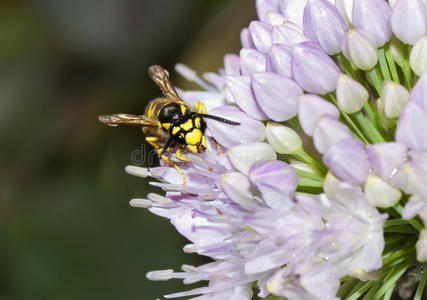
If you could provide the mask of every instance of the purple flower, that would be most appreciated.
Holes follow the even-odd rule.
[[[337,81],[339,74],[339,70],[335,63],[327,54],[323,52],[321,48],[312,42],[303,42],[293,47],[292,52],[292,69],[293,77],[298,84],[305,90],[311,93],[322,94],[322,95],[335,90]]]
[[[305,8],[304,15],[304,33],[312,40],[318,42],[325,52],[331,55],[341,52],[341,43],[346,31],[346,25],[337,8],[329,2],[325,0],[309,0]]]
[[[170,295],[166,297],[196,297],[192,299],[219,299],[250,300],[256,285],[258,298],[265,298],[271,295],[295,300],[318,299],[336,299],[337,294],[355,299],[364,293],[379,298],[390,296],[402,287],[400,276],[418,261],[427,262],[427,231],[417,217],[427,224],[427,109],[426,9],[422,0],[257,0],[256,5],[259,20],[253,20],[241,32],[242,49],[238,53],[224,56],[224,69],[204,74],[205,82],[193,71],[181,65],[176,68],[178,72],[201,87],[198,91],[177,91],[191,109],[200,101],[204,103],[208,113],[241,123],[236,126],[206,118],[207,150],[198,154],[183,151],[189,162],[182,162],[172,150],[170,158],[180,170],[161,160],[161,166],[153,168],[128,167],[127,172],[144,178],[151,177],[158,181],[151,183],[165,191],[166,195],[150,194],[145,198],[131,200],[131,206],[147,208],[155,214],[169,219],[178,232],[190,241],[184,251],[209,257],[212,262],[196,267],[183,264],[182,271],[164,270],[149,272],[146,277],[153,280],[182,279],[187,284],[203,280],[208,282],[208,286]],[[380,214],[377,208],[386,209],[389,215]],[[427,280],[424,274],[419,284],[423,286]]]

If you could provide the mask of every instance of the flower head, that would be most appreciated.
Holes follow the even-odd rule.
[[[186,284],[202,280],[209,281],[208,286],[166,296],[173,297],[201,295],[193,299],[250,299],[256,290],[259,298],[275,295],[293,299],[334,299],[366,294],[380,298],[402,288],[397,281],[417,261],[427,261],[427,234],[422,224],[427,221],[427,111],[426,9],[422,0],[336,0],[257,0],[256,7],[259,19],[251,22],[241,33],[242,48],[238,55],[226,55],[223,71],[204,74],[206,82],[181,67],[177,70],[201,86],[203,91],[180,91],[180,95],[190,106],[202,99],[210,113],[240,122],[241,126],[233,126],[207,119],[209,141],[207,151],[199,155],[187,154],[190,162],[180,165],[188,184],[182,186],[181,175],[169,165],[148,169],[128,168],[128,172],[143,177],[151,176],[159,181],[152,184],[166,191],[165,196],[149,194],[147,199],[133,199],[131,205],[149,208],[151,212],[170,219],[178,231],[191,242],[183,250],[210,257],[213,262],[197,267],[183,265],[181,273],[168,270],[150,272],[147,277],[154,280],[181,278]],[[422,275],[417,295],[421,295],[427,276]]]

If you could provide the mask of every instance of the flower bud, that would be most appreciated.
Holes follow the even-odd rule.
[[[249,178],[253,185],[255,185],[262,195],[262,199],[266,202],[266,204],[275,209],[285,208],[287,203],[292,203],[291,197],[294,193],[297,187],[297,175],[291,166],[281,161],[272,161],[266,163],[258,164],[251,167],[249,174]]]
[[[407,149],[404,145],[394,142],[389,142],[387,143],[382,143],[372,144],[367,147],[368,155],[371,167],[374,171],[382,177],[385,181],[389,181],[392,177],[397,169],[399,169],[405,160]]]
[[[342,46],[343,53],[347,59],[349,59],[354,65],[360,69],[365,70],[369,70],[373,68],[376,64],[378,59],[377,52],[376,42],[370,34],[359,29],[350,29],[346,34],[343,41]]]
[[[385,107],[384,102],[381,98],[377,98],[375,102],[377,109],[378,116],[381,122],[384,126],[391,127],[396,124],[396,119],[391,119],[386,116],[385,111]]]
[[[269,119],[262,110],[258,103],[257,103],[252,90],[250,76],[226,76],[226,87],[229,91],[228,95],[232,97],[229,101],[237,103],[239,107],[249,115],[255,119],[260,120],[264,120]]]
[[[319,119],[316,126],[314,130],[313,137],[314,144],[316,148],[320,153],[324,154],[331,146],[344,139],[352,138],[352,132],[345,125],[334,118],[328,116],[324,116]]]
[[[304,9],[306,5],[307,1],[308,0],[279,0],[279,6],[280,12],[284,15],[285,19],[290,21],[298,25],[302,28],[303,26],[303,19]]]
[[[307,92],[319,94],[325,94],[335,90],[337,79],[339,75],[339,70],[337,66],[331,58],[316,44],[312,42],[303,42],[293,47],[292,52],[292,69],[295,81]]]
[[[272,26],[266,23],[258,21],[252,21],[249,26],[249,31],[253,42],[257,50],[258,50],[263,53],[267,53],[270,48],[272,44]]]
[[[331,146],[326,152],[323,157],[323,161],[338,178],[345,181],[358,185],[363,183],[368,175],[370,166],[369,164],[368,155],[364,144],[359,140],[352,138],[348,138],[339,141]]]
[[[302,141],[299,135],[292,129],[286,126],[273,122],[268,122],[266,128],[266,137],[269,143],[277,153],[284,154],[291,154],[297,151],[302,148]]]
[[[424,36],[416,42],[411,51],[410,56],[410,65],[412,70],[420,77],[422,73],[427,70],[427,36]]]
[[[333,118],[338,119],[340,114],[336,106],[322,98],[316,95],[306,94],[300,96],[298,100],[298,119],[301,126],[304,131],[307,135],[312,136],[315,127],[317,122],[322,116],[327,115]]]
[[[229,172],[221,175],[220,183],[223,190],[230,198],[234,202],[239,204],[243,208],[249,210],[253,210],[257,206],[257,202],[254,198],[254,196],[252,193],[253,187],[252,187],[248,177],[238,172]]]
[[[213,115],[217,115],[230,120],[240,122],[240,125],[231,125],[211,119],[206,119],[208,128],[215,140],[221,145],[228,148],[234,146],[239,145],[248,141],[251,142],[262,142],[265,138],[265,127],[263,123],[252,118],[236,106],[222,106],[212,110],[209,113]]]
[[[392,17],[392,26],[393,32],[396,36],[398,38],[405,43],[413,45],[422,37],[427,34],[427,15],[422,0],[398,0],[393,8]]]
[[[273,72],[277,73],[287,78],[292,78],[291,61],[291,47],[286,45],[273,45],[270,49],[267,58],[267,70]]]
[[[387,118],[394,118],[399,117],[401,111],[409,98],[409,93],[406,88],[401,85],[391,81],[385,80],[383,84],[383,94],[382,99],[384,103],[384,111]]]
[[[393,35],[392,36],[390,42],[390,49],[394,60],[399,66],[403,66],[406,62],[406,60],[403,47],[403,43]]]
[[[376,42],[376,47],[382,47],[385,43],[389,41],[392,32],[391,27],[391,10],[388,4],[383,0],[353,0],[353,23],[354,27],[363,30],[368,33],[373,37]]]
[[[341,45],[346,29],[346,25],[344,20],[335,6],[326,0],[309,0],[304,11],[304,33],[312,40],[318,42],[325,52],[331,55],[341,52]]]
[[[271,161],[277,159],[277,155],[273,148],[269,144],[263,143],[252,143],[254,144],[242,145],[236,146],[228,149],[227,154],[231,162],[236,169],[247,176],[249,170],[253,165],[258,163]]]
[[[353,0],[335,0],[335,5],[340,12],[344,19],[346,23],[347,27],[351,27],[352,23],[352,22]]]
[[[401,192],[387,183],[379,177],[374,175],[369,175],[364,188],[366,197],[369,203],[376,207],[386,208],[394,206],[398,202],[401,197]]]
[[[243,48],[254,49],[255,47],[254,43],[252,39],[248,28],[243,28],[240,33],[240,37],[241,43]]]
[[[397,142],[402,143],[411,149],[420,150],[427,150],[427,135],[425,131],[427,127],[427,112],[423,110],[420,106],[411,101],[409,101],[402,111],[401,115],[399,119],[395,134],[395,138]]]
[[[234,54],[226,54],[224,57],[224,69],[225,75],[240,75],[240,62],[241,58],[238,55]]]
[[[268,12],[278,12],[279,10],[277,2],[277,0],[257,0],[256,3],[256,9],[258,17],[260,20],[264,21],[267,16]]]
[[[273,27],[272,38],[273,44],[289,45],[289,46],[304,42],[309,41],[309,40],[298,26],[290,22],[285,22],[284,24]]]
[[[345,74],[341,74],[338,79],[337,88],[336,92],[338,103],[339,108],[343,111],[350,114],[357,112],[362,109],[364,105],[369,98],[369,94],[367,90],[358,82],[354,80]]]
[[[275,121],[281,122],[295,117],[297,112],[297,105],[299,96],[303,94],[301,87],[292,80],[275,73],[267,72],[260,73],[255,73],[251,75],[253,92],[258,103],[265,114],[271,119]]]
[[[410,101],[415,103],[419,106],[425,111],[427,112],[427,72],[424,72],[418,80],[414,87],[412,89],[410,93]]]
[[[266,71],[266,55],[254,49],[250,49],[242,48],[239,54],[240,54],[240,67],[242,75],[250,75],[251,73],[258,72],[262,72]],[[231,75],[240,75],[240,73],[236,74],[228,74]]]
[[[272,11],[268,11],[265,16],[264,22],[265,22],[273,26],[282,24],[286,21],[285,20],[284,16],[277,12]]]

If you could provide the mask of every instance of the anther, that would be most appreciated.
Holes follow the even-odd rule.
[[[131,199],[129,202],[130,206],[140,208],[150,208],[152,206],[153,202],[150,200],[146,199],[142,199],[134,198],[136,199]]]
[[[145,178],[151,175],[149,169],[135,166],[126,166],[125,170],[128,174],[140,177]]]
[[[172,269],[168,269],[166,270],[158,270],[149,272],[146,274],[146,278],[150,280],[157,281],[166,281],[172,279],[174,271]]]

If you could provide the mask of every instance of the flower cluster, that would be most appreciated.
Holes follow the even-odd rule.
[[[240,126],[232,126],[211,119],[207,120],[209,140],[207,151],[200,155],[186,154],[190,162],[180,165],[187,180],[183,186],[181,176],[175,169],[165,165],[151,169],[127,167],[129,173],[143,177],[151,176],[159,181],[152,183],[166,191],[165,195],[149,194],[147,199],[132,199],[130,205],[148,208],[157,215],[168,218],[178,231],[191,242],[183,250],[210,257],[212,262],[198,267],[183,265],[182,272],[167,270],[149,272],[146,277],[153,280],[183,279],[185,284],[203,280],[209,282],[208,286],[166,296],[175,297],[198,295],[195,299],[252,299],[255,292],[258,298],[283,297],[291,300],[348,298],[389,299],[394,292],[420,299],[427,279],[427,273],[420,267],[413,289],[404,286],[405,276],[421,262],[427,261],[427,231],[422,224],[427,222],[427,130],[427,3],[420,0],[257,0],[256,5],[259,20],[252,21],[241,33],[242,48],[238,55],[225,55],[223,69],[218,73],[206,73],[203,80],[185,66],[177,65],[177,71],[202,87],[202,91],[179,91],[181,97],[191,107],[197,100],[204,103],[209,113],[240,122]]]

